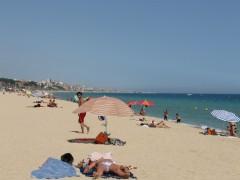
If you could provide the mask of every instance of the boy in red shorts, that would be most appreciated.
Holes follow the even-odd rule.
[[[89,126],[88,126],[84,123],[85,115],[86,117],[86,112],[84,112],[79,114],[78,113],[79,118],[79,122],[81,126],[82,133],[84,133],[84,127],[86,127],[87,131],[88,134],[90,129]],[[82,92],[78,92],[77,95],[79,99],[78,105],[80,106],[86,101],[84,101]]]

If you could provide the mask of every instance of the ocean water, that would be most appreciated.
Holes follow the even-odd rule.
[[[190,95],[184,94],[155,94],[141,93],[137,94],[127,93],[85,93],[83,97],[99,97],[104,95],[118,98],[126,102],[133,100],[152,100],[155,104],[154,106],[146,108],[147,115],[152,116],[163,118],[163,113],[167,108],[169,115],[169,119],[175,119],[175,114],[179,113],[181,118],[183,122],[187,124],[199,126],[206,125],[213,128],[226,129],[227,123],[222,121],[215,118],[210,114],[212,110],[217,109],[221,109],[229,111],[234,113],[240,117],[240,95],[231,95],[223,94],[225,95],[215,94],[194,94]],[[70,99],[76,93],[72,92],[55,92],[54,94],[57,98],[61,99],[66,100]],[[139,106],[134,106],[133,109],[137,112],[141,111]],[[238,125],[238,131],[240,126]]]

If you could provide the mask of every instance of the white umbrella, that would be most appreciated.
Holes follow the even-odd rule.
[[[240,118],[234,114],[234,113],[223,110],[215,110],[211,112],[212,116],[213,116],[223,121],[230,122],[235,122],[235,123],[240,121]]]

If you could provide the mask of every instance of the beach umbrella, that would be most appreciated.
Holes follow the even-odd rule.
[[[119,99],[105,96],[97,98],[95,98],[91,99],[85,103],[75,110],[74,109],[73,113],[77,113],[88,112],[98,115],[107,116],[130,116],[134,115],[134,113],[132,109],[128,107],[128,106],[126,103]]]
[[[138,105],[141,105],[149,107],[150,106],[154,106],[154,103],[151,101],[146,100],[142,100],[138,102]]]
[[[230,122],[239,122],[240,120],[240,118],[235,115],[234,113],[223,110],[214,110],[211,112],[212,116],[213,116],[223,121]]]
[[[133,116],[134,114],[133,110],[129,107],[126,103],[119,99],[111,97],[103,96],[104,97],[95,98],[91,99],[80,106],[80,107],[73,111],[73,113],[80,113],[87,112],[98,115],[99,116]],[[107,128],[107,120],[106,122],[106,130]]]

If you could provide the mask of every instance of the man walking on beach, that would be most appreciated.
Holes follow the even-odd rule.
[[[86,114],[86,112],[82,112],[84,113],[80,113],[78,114],[79,118],[79,122],[81,126],[82,133],[84,133],[84,127],[86,127],[87,131],[87,133],[89,133],[90,127],[85,124],[84,121]],[[82,92],[78,92],[77,95],[79,99],[78,102],[79,107],[85,102],[83,98],[83,93]]]

